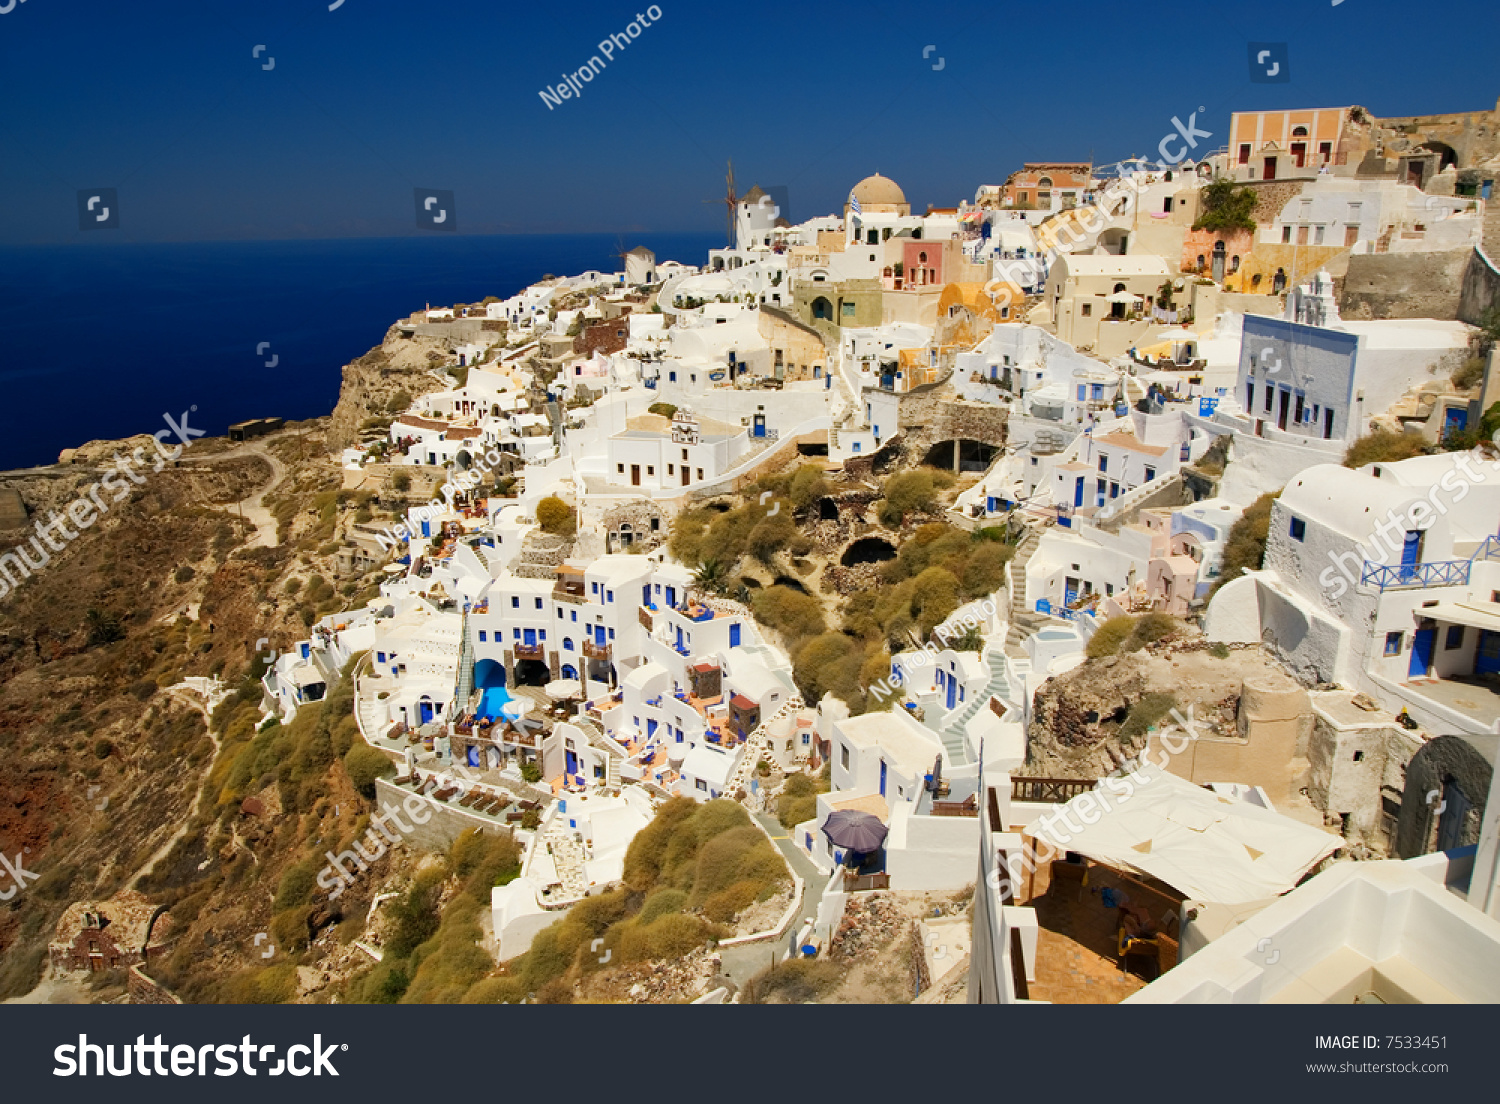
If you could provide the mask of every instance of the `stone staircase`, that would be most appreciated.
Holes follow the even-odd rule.
[[[468,627],[468,614],[466,610],[462,616],[460,629],[461,641],[455,692],[453,699],[454,707],[457,711],[467,712],[469,701],[473,691],[474,652]]]
[[[955,767],[967,764],[971,759],[965,735],[966,726],[982,709],[987,708],[992,698],[997,696],[1008,701],[1010,690],[1006,670],[1006,657],[1002,649],[991,646],[986,649],[985,658],[992,676],[981,692],[972,696],[960,713],[938,732],[943,745],[948,754],[950,764]]]
[[[1017,658],[1025,656],[1024,641],[1050,620],[1046,616],[1028,608],[1025,590],[1025,567],[1039,546],[1041,531],[1036,528],[1029,528],[1016,553],[1006,566],[1009,601],[1008,619],[1009,625],[1004,644],[1005,653]]]
[[[542,842],[549,848],[562,889],[560,900],[582,899],[587,893],[588,887],[584,872],[585,855],[583,846],[573,837],[574,830],[567,828],[567,817],[560,813],[554,815]]]
[[[769,717],[763,720],[749,735],[736,768],[726,784],[724,795],[732,800],[735,793],[742,788],[746,790],[748,801],[749,781],[760,759],[770,753],[769,725],[781,718],[801,710],[804,706],[802,699],[794,695],[785,702]]]

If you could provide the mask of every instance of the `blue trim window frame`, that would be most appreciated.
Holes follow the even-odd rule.
[[[1445,640],[1445,650],[1452,650],[1463,647],[1466,626],[1455,624],[1448,627]]]
[[[1398,656],[1402,653],[1404,641],[1404,632],[1400,631],[1386,632],[1384,647],[1384,655],[1388,657]]]
[[[478,635],[479,642],[487,642],[487,630],[479,630]]]
[[[1290,519],[1289,528],[1289,534],[1292,539],[1302,543],[1305,539],[1306,526],[1305,528],[1305,520],[1295,516]]]

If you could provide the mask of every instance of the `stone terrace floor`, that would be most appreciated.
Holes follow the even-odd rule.
[[[1039,928],[1036,980],[1029,985],[1030,999],[1060,1004],[1115,1004],[1137,991],[1156,976],[1156,961],[1132,954],[1123,973],[1117,956],[1118,910],[1104,907],[1100,890],[1107,886],[1122,892],[1131,904],[1146,906],[1156,917],[1168,912],[1167,903],[1126,882],[1108,868],[1096,865],[1090,867],[1087,887],[1074,880],[1052,879],[1050,867],[1036,870],[1035,896],[1023,903],[1036,909]],[[1176,919],[1164,926],[1175,936]]]

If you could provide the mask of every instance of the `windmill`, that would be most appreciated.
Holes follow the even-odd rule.
[[[726,206],[726,220],[727,244],[730,249],[735,247],[735,229],[736,211],[739,198],[735,191],[734,172],[731,159],[727,164],[727,173],[726,177],[727,189],[726,197],[722,200],[704,200],[703,203],[714,203],[723,202]]]

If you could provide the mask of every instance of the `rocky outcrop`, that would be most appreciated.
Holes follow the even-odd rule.
[[[382,344],[343,367],[339,399],[332,416],[328,437],[329,449],[336,452],[359,443],[362,427],[368,419],[389,417],[400,412],[401,403],[392,411],[391,400],[401,394],[413,400],[421,395],[455,386],[457,382],[450,378],[446,382],[435,373],[457,362],[451,339],[415,334],[408,336],[406,330],[398,324],[387,332]]]

